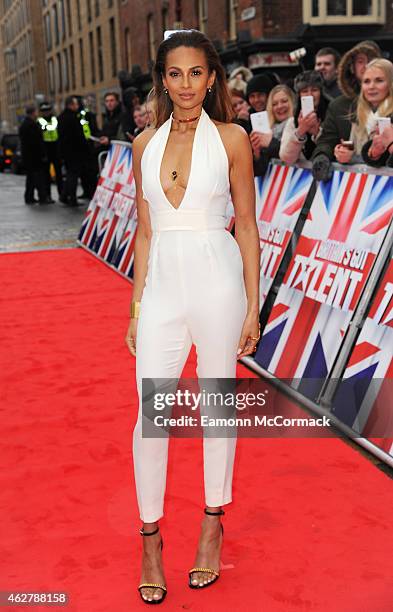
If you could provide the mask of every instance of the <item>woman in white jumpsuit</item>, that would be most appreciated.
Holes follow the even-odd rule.
[[[146,437],[142,432],[142,378],[179,379],[193,343],[197,349],[197,378],[235,378],[237,358],[253,353],[259,337],[259,240],[255,217],[255,202],[251,149],[245,130],[229,122],[231,116],[224,72],[214,48],[204,35],[195,31],[182,31],[172,35],[159,46],[154,74],[157,110],[157,129],[144,131],[133,143],[133,161],[138,212],[138,229],[135,247],[134,286],[131,320],[126,340],[132,354],[136,356],[136,378],[139,401],[139,414],[133,433],[133,456],[135,481],[142,528],[144,547],[140,593],[145,603],[160,603],[167,593],[161,558],[162,543],[157,522],[163,515],[169,440],[167,436]],[[189,572],[189,587],[199,588],[212,584],[219,576],[220,549],[223,530],[219,517],[224,513],[221,506],[232,501],[232,478],[237,437],[204,438],[203,443],[205,499],[205,515],[194,566]],[[231,195],[234,206],[236,225],[236,240],[226,229],[226,208]]]

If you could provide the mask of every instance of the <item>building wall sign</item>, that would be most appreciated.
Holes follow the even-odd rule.
[[[242,10],[241,15],[241,20],[244,21],[250,20],[254,18],[256,14],[256,10],[255,6],[253,6]]]
[[[283,52],[278,51],[276,52],[260,52],[253,54],[249,55],[248,60],[248,68],[273,67],[298,66],[300,62],[296,59],[292,60],[288,52],[282,51]]]

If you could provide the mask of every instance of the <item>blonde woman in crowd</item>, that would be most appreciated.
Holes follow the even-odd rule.
[[[392,123],[393,111],[393,64],[385,59],[378,59],[369,63],[362,84],[362,94],[359,100],[358,109],[359,124],[374,126],[373,138],[365,143],[362,150],[363,159],[368,164],[374,166],[393,166],[393,127]],[[390,118],[390,121],[378,122],[381,117]]]
[[[393,67],[391,61],[381,58],[377,58],[368,63],[361,81],[361,89],[357,104],[355,116],[351,118],[350,146],[343,143],[336,145],[334,153],[338,162],[344,164],[365,163],[362,154],[362,149],[370,139],[374,140],[381,130],[381,118],[391,118],[393,114]],[[365,161],[368,162],[382,155],[381,150],[384,138],[375,139],[375,144],[368,147],[368,157],[365,150]],[[390,143],[385,142],[386,148],[392,148]]]
[[[274,87],[271,91],[268,98],[266,109],[268,113],[270,123],[271,131],[265,134],[260,132],[252,131],[250,135],[250,139],[254,156],[254,172],[255,176],[264,176],[267,170],[268,165],[271,159],[279,157],[280,143],[285,125],[289,118],[293,116],[294,110],[294,94],[288,86],[280,84]]]

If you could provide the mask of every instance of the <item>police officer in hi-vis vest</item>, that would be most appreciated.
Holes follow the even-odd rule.
[[[40,114],[38,121],[42,131],[42,135],[46,152],[47,161],[45,167],[45,175],[49,197],[51,196],[51,182],[50,165],[53,164],[55,175],[58,194],[60,198],[63,188],[62,167],[59,150],[58,121],[53,112],[53,105],[46,101],[39,105]]]

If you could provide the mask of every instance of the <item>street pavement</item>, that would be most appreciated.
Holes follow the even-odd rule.
[[[58,202],[47,205],[24,205],[24,196],[25,176],[4,172],[0,176],[0,252],[13,252],[67,248],[77,246],[76,241],[83,218],[89,202],[82,200],[81,205],[76,208],[67,207]],[[52,184],[52,198],[57,200],[57,193],[56,186]]]

